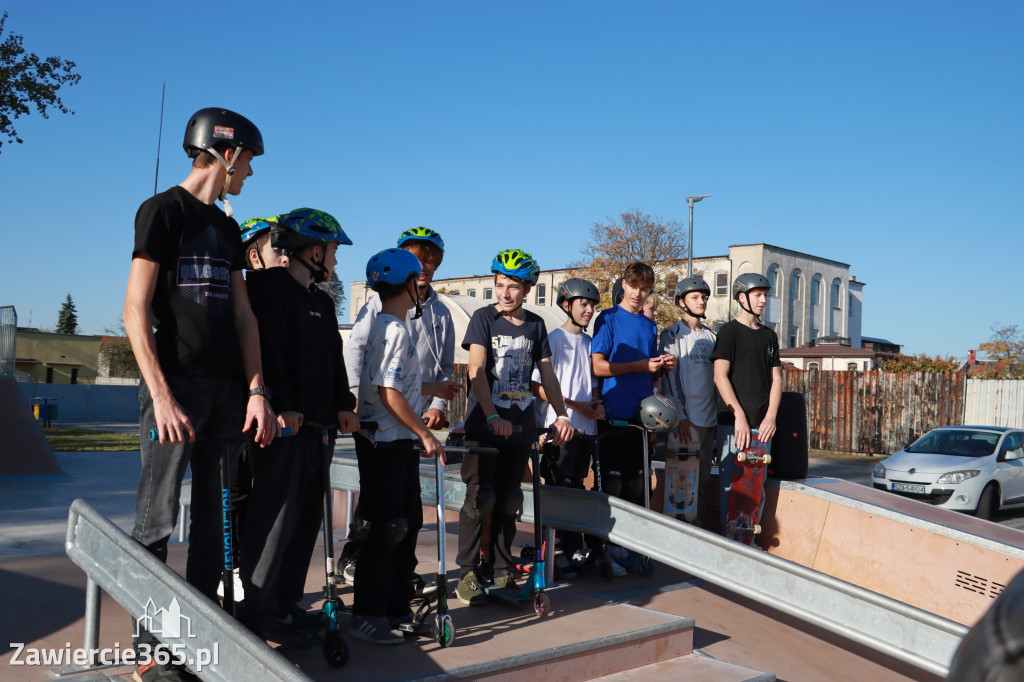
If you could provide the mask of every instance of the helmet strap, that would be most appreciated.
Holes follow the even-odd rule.
[[[235,171],[233,163],[229,164],[223,156],[212,147],[210,147],[205,150],[214,156],[222,165],[225,168],[226,174],[224,185],[219,196],[224,206],[224,212],[229,217],[233,217],[233,210],[227,197],[227,191],[230,184],[231,177]],[[237,153],[237,147],[234,147],[233,159]]]
[[[684,301],[684,298],[680,298],[678,303],[684,312],[688,315],[694,318],[699,319],[706,319],[706,314],[701,314],[699,315],[690,310],[686,305]]]
[[[522,303],[516,306],[516,307],[509,311],[505,311],[499,308],[497,312],[494,316],[495,320],[503,316],[510,318],[514,316],[522,307]]]
[[[736,298],[738,305],[746,312],[753,316],[758,323],[761,324],[761,321],[759,315],[754,314],[749,307],[749,292],[739,292],[747,298],[747,306],[745,306],[740,302],[739,293]]]
[[[576,319],[572,312],[573,303],[578,297],[576,298],[568,299],[568,309],[566,312],[569,318],[569,320],[583,332],[587,331],[587,326],[580,324]]]
[[[309,270],[313,279],[314,283],[319,283],[326,282],[329,278],[329,273],[324,266],[322,262],[318,262],[314,260],[312,265],[304,259],[295,254],[292,254],[288,257],[297,261]]]
[[[413,300],[415,308],[415,313],[412,319],[418,319],[422,316],[423,310],[418,293],[418,287],[414,286],[413,288],[416,293],[412,293],[407,286],[406,290],[412,300]]]

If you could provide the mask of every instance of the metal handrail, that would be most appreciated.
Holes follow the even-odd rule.
[[[716,585],[929,672],[945,677],[953,654],[969,628],[948,619],[787,560],[741,544],[669,517],[602,493],[544,485],[542,491],[545,526],[597,535]],[[358,469],[355,459],[335,458],[331,470],[332,488],[359,491]],[[445,484],[445,508],[455,510],[462,507],[466,488],[458,474],[449,474]],[[421,488],[424,505],[434,504],[436,485],[433,480],[433,467],[421,469]],[[524,483],[523,522],[533,523],[532,486]]]
[[[108,594],[130,614],[150,619],[151,631],[161,631],[161,642],[186,656],[191,668],[201,655],[207,655],[215,648],[218,659],[202,669],[202,679],[230,681],[244,679],[248,682],[280,680],[301,681],[310,679],[284,657],[238,622],[82,499],[76,499],[70,506],[65,552],[88,576],[84,649],[92,651],[98,648],[99,588]],[[178,620],[176,624],[169,620],[170,613]],[[176,629],[180,631],[177,637],[170,634]]]

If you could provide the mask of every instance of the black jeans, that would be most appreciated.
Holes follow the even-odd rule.
[[[375,445],[357,433],[354,437],[360,476],[360,513],[363,519],[370,522],[370,528],[361,546],[356,567],[353,610],[354,615],[395,618],[408,614],[414,593],[411,578],[417,564],[415,552],[417,536],[423,522],[419,478],[419,455],[410,439]],[[393,525],[405,520],[406,534],[397,541]]]
[[[224,566],[220,464],[224,451],[230,459],[233,478],[237,478],[244,439],[242,435],[247,398],[243,380],[208,377],[191,377],[168,375],[166,379],[173,395],[191,421],[198,436],[193,443],[166,444],[150,441],[148,432],[156,427],[152,398],[145,382],[141,382],[139,390],[142,470],[137,491],[132,537],[162,561],[166,561],[168,541],[177,523],[182,479],[187,468],[192,472],[191,514],[186,580],[207,596],[216,601],[216,591]],[[136,642],[154,644],[158,640],[141,628]]]

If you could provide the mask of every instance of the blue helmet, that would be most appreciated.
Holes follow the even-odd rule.
[[[409,251],[397,248],[390,248],[379,252],[370,258],[366,267],[366,279],[373,291],[378,291],[380,286],[389,285],[400,285],[406,282],[410,276],[419,276],[422,270],[421,265],[417,257]]]
[[[250,218],[240,225],[241,237],[244,246],[263,233],[270,230],[276,223],[277,218]]]
[[[535,259],[528,253],[520,249],[507,249],[498,253],[492,261],[491,272],[517,278],[530,283],[536,283],[541,269]]]
[[[439,233],[427,227],[419,226],[403,231],[399,237],[397,244],[398,247],[403,247],[407,242],[414,241],[425,241],[437,247],[443,254],[445,250],[444,243]]]

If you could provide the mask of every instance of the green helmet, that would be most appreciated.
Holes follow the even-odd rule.
[[[443,255],[445,250],[444,243],[439,233],[427,227],[420,226],[405,230],[398,238],[397,246],[401,248],[408,242],[413,241],[425,241],[430,243],[440,249]]]
[[[340,224],[333,216],[323,211],[309,208],[299,208],[275,218],[278,228],[272,231],[272,247],[290,253],[311,244],[336,242],[340,244],[351,245],[352,241],[345,233]]]
[[[521,249],[507,249],[498,253],[493,259],[491,268],[492,272],[520,279],[527,282],[536,283],[540,272],[539,265],[531,255]]]

